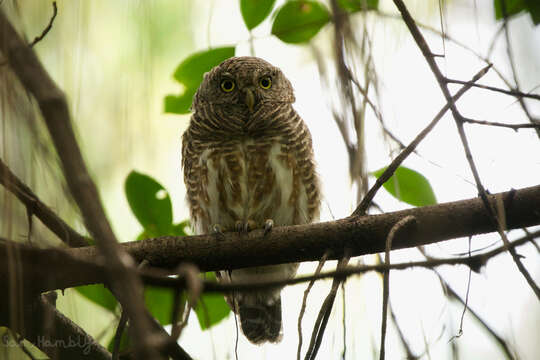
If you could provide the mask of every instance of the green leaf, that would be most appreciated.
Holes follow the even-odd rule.
[[[270,13],[274,5],[275,0],[240,0],[240,6],[242,15],[244,22],[249,30],[253,29],[263,21]]]
[[[532,19],[534,24],[537,25],[540,23],[540,3],[538,0],[494,0],[495,16],[497,20],[503,19],[505,14],[508,17],[515,15],[524,11],[529,13]],[[505,10],[503,13],[503,1],[505,5]]]
[[[151,314],[163,325],[167,325],[171,324],[172,315],[174,302],[174,290],[166,288],[155,287],[151,286],[146,286],[144,290],[144,296],[146,305]],[[183,307],[184,305],[182,300],[179,306]]]
[[[215,325],[228,316],[231,311],[222,294],[210,294],[203,294],[198,301],[195,310],[201,329],[205,330]],[[205,276],[207,280],[215,280],[215,274],[209,271]]]
[[[338,5],[343,9],[349,12],[356,12],[366,10],[376,10],[378,7],[379,0],[338,0]]]
[[[536,0],[526,0],[528,10],[534,24],[536,25],[540,24],[540,1]]]
[[[307,42],[317,34],[322,27],[330,21],[330,14],[326,7],[322,4],[316,1],[301,1],[297,0],[287,2],[278,10],[272,26],[272,34],[276,36],[281,40],[288,43],[300,43]]]
[[[133,213],[148,235],[155,236],[169,235],[172,231],[172,204],[168,193],[162,185],[152,178],[146,175],[133,171],[128,176],[125,182],[125,191],[128,202]]]
[[[179,236],[187,236],[186,228],[190,228],[190,224],[189,220],[185,220],[177,224],[173,225],[172,234],[172,235]]]
[[[190,56],[180,63],[176,69],[173,76],[177,81],[183,85],[184,91],[177,95],[167,95],[164,100],[164,106],[165,112],[181,114],[186,114],[190,112],[190,107],[194,96],[203,78],[204,74],[225,60],[233,56],[235,52],[235,47],[221,47],[195,53]]]
[[[432,205],[437,203],[433,190],[428,180],[421,174],[411,169],[401,166],[394,172],[392,177],[383,185],[385,189],[398,199],[414,206],[421,206]],[[372,173],[377,179],[381,176],[387,167],[385,167]]]
[[[101,284],[93,284],[95,285],[90,285],[75,287],[76,291],[88,299],[106,309],[112,312],[114,312],[117,306],[117,301],[113,294],[105,287]]]

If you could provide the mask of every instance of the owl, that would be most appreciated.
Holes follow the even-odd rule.
[[[234,57],[224,61],[207,73],[193,99],[190,123],[182,138],[182,164],[192,222],[195,232],[201,234],[235,231],[244,233],[254,229],[264,229],[264,234],[270,232],[273,226],[293,225],[310,223],[318,218],[320,205],[320,190],[314,162],[311,135],[304,122],[292,107],[295,98],[291,84],[280,69],[257,57]],[[279,342],[282,336],[281,287],[254,292],[228,294],[227,301],[239,318],[243,333],[252,343]],[[249,281],[290,279],[295,276],[298,263],[264,266],[217,272],[218,281]]]

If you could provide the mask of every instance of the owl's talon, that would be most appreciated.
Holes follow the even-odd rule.
[[[212,230],[211,228],[212,234],[216,235],[219,239],[223,239],[224,238],[224,234],[220,225],[219,224],[216,224],[212,225]]]
[[[256,228],[256,223],[252,220],[247,220],[247,221],[244,225],[244,230],[246,233]]]
[[[263,229],[264,229],[264,236],[265,236],[272,231],[274,224],[273,220],[271,219],[267,219],[265,222]]]
[[[241,221],[239,220],[235,222],[235,227],[236,231],[240,233],[244,231],[244,223]]]

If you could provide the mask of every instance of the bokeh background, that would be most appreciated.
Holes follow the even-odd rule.
[[[238,0],[126,0],[60,1],[52,31],[34,47],[46,69],[67,95],[78,139],[117,236],[123,241],[133,241],[142,229],[130,211],[124,192],[124,180],[132,169],[152,176],[165,186],[173,201],[175,223],[188,217],[180,165],[181,135],[189,123],[189,115],[164,114],[163,97],[182,91],[171,75],[179,63],[193,52],[224,45],[236,45],[236,55],[249,55],[251,37],[255,54],[282,68],[296,89],[296,108],[312,132],[318,169],[325,189],[321,222],[344,217],[354,210],[356,196],[349,177],[348,160],[342,138],[332,118],[331,105],[335,103],[335,87],[325,88],[321,82],[311,45],[288,45],[271,35],[271,23],[268,19],[250,33],[243,23]],[[380,0],[380,13],[357,14],[352,17],[353,28],[368,30],[373,44],[372,56],[379,79],[378,102],[388,127],[407,145],[446,103],[434,78],[403,23],[387,15],[397,13],[390,0]],[[463,306],[446,298],[437,277],[432,271],[413,269],[391,273],[390,299],[399,324],[416,355],[424,359],[452,359],[451,345],[457,345],[460,359],[503,359],[501,350],[472,317],[465,313],[462,337],[451,339],[457,334]],[[0,70],[0,156],[48,204],[79,231],[85,231],[63,180],[56,155],[37,110],[22,90],[13,87],[14,78],[6,69]],[[490,261],[480,274],[472,273],[468,304],[499,334],[505,338],[519,359],[539,358],[540,305],[507,253]],[[483,183],[492,193],[535,185],[540,181],[540,141],[534,130],[466,126]],[[348,279],[344,298],[339,293],[320,352],[320,359],[339,359],[343,350],[343,310],[346,303],[346,359],[377,359],[382,299],[382,280],[376,273]],[[411,155],[404,164],[422,173],[430,182],[440,203],[474,197],[477,193],[452,119],[448,114],[418,148],[420,155]],[[444,32],[485,56],[502,23],[495,20],[493,2],[468,0],[434,1],[405,1],[416,20],[441,31],[440,7],[442,3]],[[528,93],[540,84],[540,26],[535,27],[526,13],[510,20],[510,33],[521,89]],[[240,359],[290,359],[296,357],[298,315],[305,284],[287,288],[283,293],[284,339],[279,345],[253,346],[240,335],[238,353]],[[236,334],[234,317],[230,316],[209,330],[201,331],[194,315],[179,342],[196,359],[233,359]],[[521,124],[527,120],[514,97],[472,88],[457,105],[468,118]],[[114,334],[118,318],[69,289],[60,294],[58,308],[106,345]],[[428,31],[424,32],[434,52],[446,55],[437,61],[447,76],[465,81],[486,65],[472,53]],[[4,1],[0,5],[29,41],[42,32],[52,13],[51,2],[42,0]],[[374,115],[368,110],[365,124],[366,168],[371,172],[388,164],[399,149],[385,137]],[[26,216],[24,208],[0,188],[1,236],[24,241]],[[322,280],[314,285],[303,322],[305,351],[316,315],[331,283]],[[469,272],[465,267],[443,267],[438,270],[453,288],[464,298]],[[503,36],[498,36],[490,58],[506,77],[512,79]],[[467,251],[467,238],[429,246],[430,255],[448,256]],[[519,248],[523,261],[538,283],[540,276],[538,250],[531,244]],[[332,56],[332,26],[325,26],[312,42],[330,63]],[[387,359],[405,359],[394,325],[388,329]],[[375,200],[386,212],[409,207],[381,189]],[[35,220],[33,242],[41,247],[59,244],[53,236]],[[498,238],[492,234],[473,238],[473,249],[498,245]],[[392,262],[423,259],[417,250],[395,251]],[[480,82],[494,86],[505,87],[492,71]],[[25,358],[15,349],[1,349],[3,358]],[[526,101],[531,113],[540,116],[540,102]],[[300,273],[313,272],[317,263],[301,264]],[[352,261],[375,262],[372,256]],[[518,238],[522,231],[512,231],[509,238]],[[337,78],[330,67],[329,79]]]

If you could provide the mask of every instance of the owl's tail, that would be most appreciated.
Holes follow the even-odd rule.
[[[240,319],[241,327],[244,334],[252,343],[258,344],[269,341],[274,343],[281,341],[282,335],[281,295],[276,300],[269,305],[263,301],[238,301],[238,312]]]

